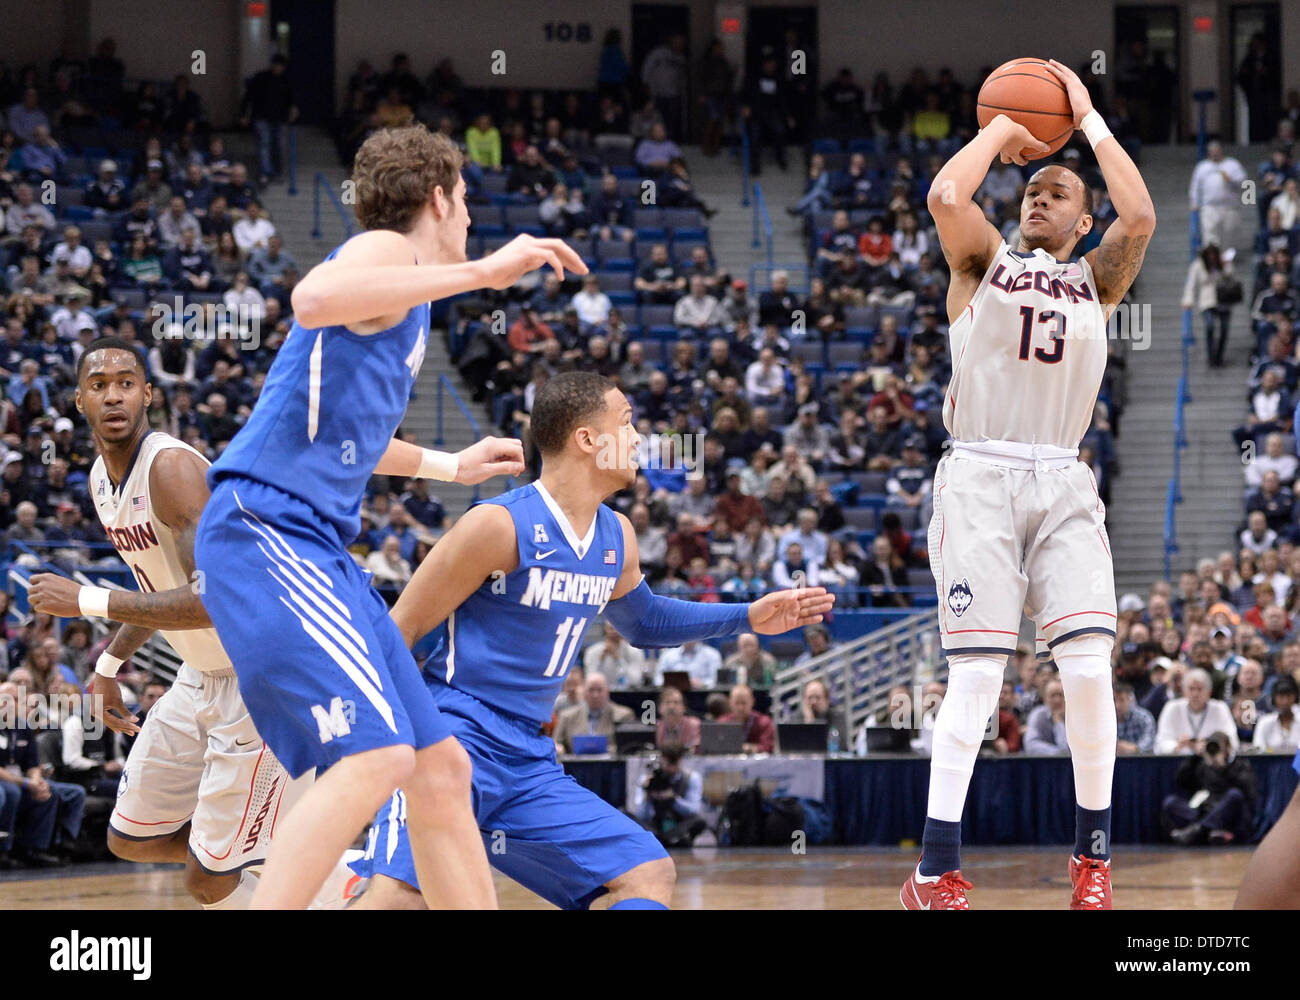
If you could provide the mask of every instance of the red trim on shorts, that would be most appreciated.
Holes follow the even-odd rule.
[[[940,584],[939,599],[941,603],[944,600],[943,593],[946,588],[946,575],[943,569],[942,547],[946,531],[946,515],[941,525],[941,537],[939,545],[938,557],[940,564]],[[944,489],[946,489],[947,482],[940,486],[936,495],[936,506],[940,506],[938,502]]]
[[[1018,631],[995,630],[989,629],[969,629],[967,630],[948,630],[946,634],[951,635],[969,633],[990,633],[1012,635],[1019,635]]]
[[[1104,537],[1102,536],[1100,528],[1098,528],[1097,531],[1099,538],[1108,557],[1112,556],[1107,545],[1106,545]]]
[[[1044,628],[1049,627],[1062,620],[1080,615],[1093,614],[1097,614],[1113,618],[1116,618],[1115,614],[1103,611],[1086,611],[1082,612],[1073,613],[1059,617],[1043,626]]]
[[[259,754],[258,761],[255,765],[253,773],[249,783],[249,791],[243,815],[237,828],[237,832],[242,832],[251,804],[256,781],[256,776],[266,750],[265,742]],[[214,854],[201,844],[198,845],[202,851],[214,860],[219,861],[224,860],[228,857],[236,843],[240,839],[237,835],[232,841],[226,852],[221,857]]]
[[[119,810],[115,809],[113,815],[119,816],[126,821],[139,826],[145,826],[168,825],[174,823],[178,823],[183,824],[192,818],[192,813],[183,819],[177,820],[150,822],[136,821],[127,816]]]

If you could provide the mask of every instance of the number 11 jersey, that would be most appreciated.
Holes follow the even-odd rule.
[[[491,575],[448,618],[446,639],[425,665],[426,673],[504,714],[543,724],[549,721],[565,676],[580,655],[583,633],[608,602],[623,568],[624,535],[616,513],[602,503],[585,538],[579,539],[552,494],[538,481],[482,502],[503,505],[513,518],[519,563],[511,573]]]

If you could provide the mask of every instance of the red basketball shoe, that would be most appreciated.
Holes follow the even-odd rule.
[[[937,877],[925,877],[919,873],[919,864],[900,891],[900,901],[906,910],[970,910],[965,892],[972,888],[972,884],[962,878],[960,870],[951,871]]]
[[[1112,910],[1111,883],[1110,879],[1111,867],[1110,861],[1072,857],[1069,864],[1069,873],[1073,888],[1070,910]]]

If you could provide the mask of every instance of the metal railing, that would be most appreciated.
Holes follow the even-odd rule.
[[[772,223],[761,186],[757,181],[752,184],[753,192],[753,206],[752,213],[753,229],[752,248],[756,249],[763,245],[759,235],[761,230],[766,246],[766,261],[769,266],[773,265],[774,253],[773,248],[774,236]]]
[[[441,449],[446,442],[444,423],[444,396],[449,395],[451,400],[460,411],[469,427],[472,437],[471,443],[484,437],[479,421],[467,406],[451,381],[446,374],[439,374],[436,393],[435,446]],[[476,503],[480,498],[480,486],[473,486],[472,499]],[[510,490],[518,485],[512,477],[507,477],[505,489]]]
[[[800,707],[803,684],[815,677],[823,679],[829,688],[832,703],[842,708],[846,714],[849,733],[842,734],[843,746],[847,750],[862,726],[887,706],[889,690],[898,685],[912,686],[942,677],[947,670],[938,641],[938,607],[921,611],[901,621],[872,632],[804,662],[777,670],[771,690],[772,717],[779,720],[793,717]]]
[[[742,208],[749,208],[749,129],[745,125],[745,118],[737,115],[736,120],[737,131],[740,135],[740,202]]]
[[[296,180],[297,168],[296,128],[290,124],[286,126],[288,146],[287,164],[288,182],[287,193],[291,196],[296,196],[298,192]]]
[[[321,192],[323,188],[327,197],[334,206],[340,217],[346,232],[346,238],[350,239],[353,234],[353,222],[338,197],[335,193],[333,187],[321,172],[316,172],[313,181],[313,226],[311,234],[313,239],[318,240],[322,238],[322,234],[320,226],[321,206]]]
[[[1188,445],[1186,430],[1186,407],[1192,401],[1189,390],[1190,350],[1194,343],[1192,310],[1184,308],[1180,349],[1181,361],[1180,376],[1177,385],[1173,421],[1173,472],[1167,488],[1163,544],[1163,566],[1165,579],[1171,579],[1171,557],[1179,551],[1177,540],[1176,507],[1182,502],[1181,483],[1181,453]],[[1190,258],[1194,259],[1200,248],[1199,220],[1197,211],[1193,208],[1189,223]]]
[[[148,674],[159,676],[172,683],[184,661],[156,631],[130,658],[135,666]],[[118,623],[95,617],[86,617],[92,632],[94,646],[117,629]],[[25,595],[30,586],[29,575],[12,566],[8,573],[8,579],[13,593]],[[71,577],[83,586],[98,586],[113,590],[126,590],[115,581],[102,577],[94,582],[79,570],[71,572]],[[50,570],[58,570],[51,565]]]

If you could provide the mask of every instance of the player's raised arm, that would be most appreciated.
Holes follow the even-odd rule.
[[[1046,151],[1049,147],[1032,136],[1027,129],[1004,115],[997,115],[974,139],[948,160],[933,180],[927,198],[927,208],[935,222],[942,247],[955,279],[972,276],[977,285],[1002,238],[974,200],[974,196],[983,182],[994,157],[999,155],[1004,162],[1026,163],[1021,153],[1026,148]],[[959,314],[966,302],[961,302],[954,311]],[[950,320],[954,317],[950,296]],[[966,297],[975,290],[972,285]]]
[[[654,595],[644,581],[634,529],[626,517],[618,514],[625,541],[623,571],[605,608],[605,616],[632,645],[643,648],[661,648],[677,646],[687,641],[726,637],[748,631],[774,635],[819,622],[834,604],[834,596],[820,586],[775,592],[749,604],[725,604],[685,601]]]
[[[519,564],[513,519],[505,507],[493,503],[475,506],[465,513],[447,533],[441,537],[417,569],[390,613],[409,648],[440,624],[495,572],[509,573]]]
[[[1047,67],[1066,87],[1076,127],[1088,135],[1118,218],[1109,226],[1098,247],[1085,255],[1095,275],[1104,311],[1107,319],[1127,292],[1141,268],[1150,237],[1157,225],[1154,204],[1138,168],[1095,111],[1086,88],[1072,69],[1052,59]]]
[[[101,599],[106,595],[108,611],[101,616],[148,629],[187,630],[213,627],[202,601],[196,583],[155,593],[83,587],[75,581],[56,574],[36,574],[32,577],[29,598],[33,609],[62,617],[73,617],[83,614],[83,591],[96,591]],[[187,577],[195,582],[194,540],[199,520],[209,495],[205,479],[207,465],[185,449],[171,448],[159,452],[150,470],[150,491],[158,518],[176,533],[177,553]]]
[[[412,477],[459,483],[463,485],[475,485],[497,475],[518,476],[525,467],[522,444],[518,439],[497,438],[488,436],[457,453],[450,453],[428,449],[394,438],[373,471],[378,475]]]
[[[362,233],[346,243],[332,259],[317,265],[296,285],[291,297],[295,317],[300,325],[310,329],[339,325],[361,328],[356,332],[374,333],[396,324],[413,307],[484,287],[504,289],[535,268],[550,266],[562,281],[566,268],[576,274],[587,274],[587,268],[577,253],[560,239],[538,238],[523,234],[487,257],[474,261],[441,265],[416,264],[411,244],[402,234],[384,229]]]

